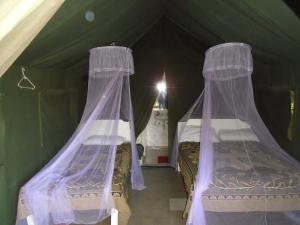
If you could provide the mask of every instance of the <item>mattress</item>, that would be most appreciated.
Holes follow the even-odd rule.
[[[266,211],[287,211],[300,210],[300,171],[292,168],[287,164],[276,159],[263,151],[264,147],[261,143],[252,141],[246,142],[232,142],[214,143],[214,175],[213,182],[203,194],[203,203],[206,211],[223,212]],[[193,186],[197,172],[199,155],[200,143],[196,142],[182,142],[179,147],[179,162],[182,172],[186,189],[190,196],[192,196]],[[245,148],[247,151],[240,151]]]
[[[129,170],[131,165],[131,147],[130,143],[125,143],[118,146],[116,153],[114,170],[112,182],[112,195],[115,201],[117,209],[125,208],[128,212],[128,206],[126,201],[127,197],[126,183],[128,179]],[[99,203],[102,197],[102,193],[103,187],[98,181],[98,179],[91,179],[89,183],[81,182],[79,178],[77,181],[72,183],[68,183],[66,187],[72,208],[75,210],[83,211],[88,210],[95,210],[99,207]],[[65,173],[72,173],[73,170],[79,170],[86,160],[90,160],[90,156],[94,153],[91,151],[86,151],[84,157],[80,157],[80,162],[77,162],[72,165],[70,165],[69,170]],[[23,195],[21,190],[19,198],[19,205],[18,213],[21,218],[26,218],[28,214],[26,207],[24,204]],[[89,172],[94,173],[101,177],[103,173],[100,168],[95,167]]]

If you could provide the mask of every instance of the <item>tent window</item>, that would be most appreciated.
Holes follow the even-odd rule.
[[[169,108],[167,106],[167,93],[162,93],[164,94],[159,93],[161,94],[158,94],[158,96],[153,107],[153,109],[167,110],[165,109]]]
[[[157,97],[154,105],[152,111],[150,118],[145,128],[142,133],[138,136],[137,142],[143,145],[145,149],[142,161],[142,165],[153,166],[164,166],[169,165],[168,162],[169,161],[168,156],[168,121],[167,98],[167,86],[166,82],[165,75],[163,75],[163,79],[156,84],[157,93]]]

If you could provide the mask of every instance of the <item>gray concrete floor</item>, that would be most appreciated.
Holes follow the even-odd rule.
[[[143,191],[134,191],[129,188],[129,204],[132,211],[132,214],[128,225],[184,225],[186,221],[182,219],[182,210],[172,211],[170,209],[170,199],[177,199],[182,200],[186,198],[186,194],[181,176],[175,172],[175,170],[170,168],[164,167],[156,168],[158,167],[144,167],[143,170],[144,177],[147,188]]]

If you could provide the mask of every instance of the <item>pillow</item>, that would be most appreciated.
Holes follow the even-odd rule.
[[[229,129],[220,129],[218,135],[221,141],[254,141],[259,142],[259,139],[251,129],[239,129],[235,130]]]
[[[231,130],[246,129],[250,129],[251,127],[249,124],[244,121],[242,121],[239,119],[212,119],[211,121],[212,125],[215,129],[218,134],[220,130]]]
[[[201,127],[199,126],[186,126],[180,138],[180,141],[178,142],[200,142],[200,131]],[[217,143],[221,141],[219,139],[214,128],[212,128],[212,132],[213,136],[212,137],[212,141],[213,143]]]
[[[125,122],[122,120],[108,120],[102,119],[104,120],[95,120],[90,123],[85,129],[83,140],[87,139],[92,136],[98,135],[107,136],[107,134],[114,134],[126,138],[127,141],[130,141],[130,126],[129,122]],[[114,125],[117,121],[118,123],[118,130],[116,134],[113,130]]]
[[[110,145],[115,144],[113,145],[118,145],[122,144],[125,140],[125,138],[121,136],[117,136],[99,135],[93,135],[89,137],[83,142],[83,145]]]

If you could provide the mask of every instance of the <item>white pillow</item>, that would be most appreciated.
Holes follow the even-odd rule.
[[[182,132],[179,143],[180,142],[200,142],[201,139],[200,134],[200,126],[186,126]],[[212,137],[212,141],[213,143],[217,143],[221,141],[219,139],[214,128],[212,128],[212,132],[213,136]],[[179,134],[180,136],[180,133]]]
[[[130,141],[130,127],[129,122],[125,122],[122,120],[94,120],[85,128],[83,140],[87,139],[92,136],[98,135],[107,136],[107,134],[116,134],[116,135],[124,137],[127,141]],[[118,123],[118,127],[117,134],[114,130],[116,121]]]
[[[239,129],[235,130],[229,129],[220,129],[218,133],[218,135],[221,141],[254,141],[259,142],[259,139],[251,129]]]
[[[211,124],[214,129],[215,129],[217,133],[222,129],[232,129],[236,130],[237,129],[248,129],[252,127],[247,123],[244,121],[239,120],[241,119],[211,119]],[[179,122],[178,125],[179,127],[184,125],[186,123],[187,126],[201,126],[202,120],[203,119],[190,119],[186,122]]]
[[[83,142],[83,145],[110,145],[115,144],[113,145],[118,145],[122,144],[125,140],[125,138],[121,136],[117,136],[99,135],[93,135],[89,137]]]

